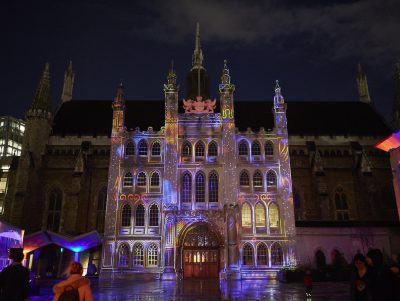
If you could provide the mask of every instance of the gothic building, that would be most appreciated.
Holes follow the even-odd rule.
[[[357,251],[365,251],[371,247],[380,247],[390,256],[400,252],[398,223],[388,155],[374,148],[377,142],[392,132],[376,111],[370,99],[366,76],[360,66],[356,77],[360,100],[356,102],[285,102],[278,81],[269,98],[274,101],[234,101],[235,88],[225,60],[218,89],[210,88],[198,31],[187,82],[186,98],[180,101],[176,73],[171,67],[164,85],[164,101],[126,101],[123,84],[118,87],[114,101],[88,101],[72,99],[74,76],[71,63],[65,74],[61,103],[53,113],[50,107],[50,72],[47,64],[33,102],[26,115],[26,127],[21,156],[10,171],[3,219],[28,231],[27,240],[44,241],[40,231],[49,231],[55,245],[60,246],[60,235],[76,236],[95,230],[102,234],[103,241],[100,249],[87,241],[69,248],[71,252],[81,253],[81,260],[93,260],[101,268],[100,277],[159,277],[173,280],[181,270],[184,277],[220,277],[234,279],[274,277],[279,269],[289,266],[331,264],[340,253],[348,262]],[[33,246],[27,252],[39,260],[44,257]],[[66,255],[55,248],[58,260]],[[213,100],[214,89],[218,91],[218,98]]]

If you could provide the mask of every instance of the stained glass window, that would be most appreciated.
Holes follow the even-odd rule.
[[[217,145],[215,141],[213,141],[209,143],[208,148],[208,156],[211,157],[216,157],[218,154],[218,149]]]
[[[247,156],[248,154],[248,145],[246,141],[242,140],[239,144],[239,156]]]
[[[218,176],[216,172],[211,172],[209,175],[209,202],[218,202]]]
[[[138,147],[139,149],[139,155],[142,156],[147,156],[147,144],[145,140],[141,140]]]
[[[252,153],[253,157],[254,155],[258,156],[261,155],[261,149],[260,144],[256,141],[252,143]]]
[[[139,204],[136,209],[136,226],[144,226],[145,224],[145,208],[143,204]]]
[[[126,146],[125,153],[127,156],[131,156],[135,155],[135,145],[132,141],[128,142]]]
[[[131,206],[129,204],[125,204],[122,209],[121,220],[121,226],[126,227],[132,226],[131,225]]]
[[[253,176],[253,183],[254,187],[262,187],[263,185],[263,177],[260,171],[256,171]]]
[[[247,171],[241,171],[240,176],[240,186],[248,186],[250,185],[250,181],[249,176]]]
[[[259,243],[257,247],[257,263],[258,265],[262,265],[266,266],[269,265],[268,258],[268,250],[267,246],[263,243]]]
[[[243,249],[242,257],[243,265],[248,266],[249,266],[253,265],[253,258],[254,260],[253,251],[253,247],[249,244],[245,244],[243,248]]]
[[[186,172],[183,176],[182,179],[181,192],[182,196],[182,202],[191,202],[192,198],[191,193],[192,195],[192,179],[190,174]]]
[[[275,203],[271,203],[269,206],[269,224],[270,228],[279,228],[279,219],[280,221],[279,214],[279,209],[277,204]]]
[[[160,156],[161,154],[161,146],[159,142],[157,141],[156,141],[152,144],[151,155],[154,156]]]
[[[266,214],[264,205],[258,202],[255,208],[256,218],[256,227],[265,227],[266,225]]]
[[[195,181],[196,187],[195,194],[196,198],[196,202],[205,202],[205,178],[203,173],[201,172],[199,172],[196,176]]]
[[[137,266],[143,266],[144,264],[144,249],[143,245],[139,243],[134,246],[134,262],[133,264]]]
[[[252,213],[250,205],[248,203],[244,203],[242,207],[242,226],[245,227],[251,227],[252,225]]]
[[[155,244],[151,244],[148,249],[148,265],[151,266],[157,266],[158,264],[158,249],[156,245]]]

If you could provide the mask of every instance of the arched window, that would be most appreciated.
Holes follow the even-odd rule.
[[[126,156],[134,156],[135,154],[135,144],[131,141],[126,144],[125,153]]]
[[[159,215],[158,206],[156,204],[152,204],[154,205],[151,205],[149,213],[149,226],[159,226]]]
[[[242,172],[241,170],[240,177],[240,186],[248,186],[250,185],[250,181],[248,172],[244,170]]]
[[[252,225],[252,211],[250,206],[248,203],[244,203],[242,207],[242,227],[251,227]]]
[[[131,172],[127,172],[124,177],[123,186],[126,187],[132,187],[133,185],[133,177]]]
[[[147,144],[145,140],[141,140],[139,143],[138,149],[140,157],[141,156],[147,156]]]
[[[148,262],[148,266],[157,266],[158,264],[158,249],[156,245],[155,244],[151,244],[148,248],[148,257],[147,255]]]
[[[256,227],[266,227],[266,214],[264,205],[261,203],[257,203],[257,204],[255,207],[255,213],[256,223]]]
[[[324,252],[320,250],[317,250],[315,254],[315,260],[317,268],[321,268],[326,266],[326,258]]]
[[[282,266],[283,264],[283,253],[281,245],[278,243],[276,242],[272,244],[271,249],[271,262],[272,266]]]
[[[134,259],[133,264],[136,266],[143,266],[144,264],[144,248],[142,244],[138,243],[137,245],[136,243],[133,249],[134,253]]]
[[[56,189],[55,189],[50,192],[49,197],[48,209],[47,216],[47,229],[54,232],[58,232],[60,227],[60,222],[62,206],[62,194],[60,190]]]
[[[216,172],[211,172],[209,175],[209,188],[208,186],[209,192],[209,202],[218,202],[218,176]]]
[[[346,194],[345,193],[343,189],[344,188],[338,187],[335,191],[335,201],[336,215],[336,219],[339,220],[349,220],[349,211]]]
[[[157,173],[156,171],[152,173],[150,180],[150,186],[153,187],[159,187],[160,185],[160,177],[158,173],[158,171]]]
[[[145,173],[144,172],[140,172],[137,177],[137,186],[140,187],[146,187],[147,182],[147,178]]]
[[[183,143],[182,150],[182,157],[191,157],[192,153],[192,147],[190,143],[191,142],[186,141]]]
[[[104,187],[99,191],[97,203],[96,222],[96,228],[99,233],[103,233],[104,231],[104,224],[106,207],[107,193],[107,189],[108,188]]]
[[[205,156],[205,147],[203,142],[201,141],[200,141],[196,143],[195,148],[195,157],[198,158],[198,157],[201,158]]]
[[[161,146],[159,142],[157,141],[156,141],[152,144],[151,155],[154,156],[160,156],[161,154]]]
[[[118,263],[119,267],[128,267],[129,265],[129,246],[125,244],[123,244],[119,247],[118,256]]]
[[[274,171],[270,170],[269,172],[268,170],[267,177],[267,187],[276,187],[277,185],[277,180],[276,175]]]
[[[136,209],[136,226],[144,226],[145,224],[145,208],[143,204],[139,204]]]
[[[239,146],[239,156],[248,156],[248,145],[246,141],[245,140],[241,140],[243,141],[240,141]]]
[[[267,141],[265,144],[265,155],[268,156],[273,156],[274,154],[273,143],[271,141]]]
[[[243,248],[243,249],[242,253],[243,265],[248,266],[252,266],[254,263],[253,251],[253,247],[249,244],[245,244]]]
[[[182,202],[191,202],[192,198],[192,179],[190,173],[187,172],[183,174],[182,179],[181,192]]]
[[[269,204],[269,227],[272,228],[279,228],[280,221],[279,214],[279,208],[277,204],[273,202]]]
[[[121,220],[121,226],[123,227],[127,227],[131,226],[131,206],[129,204],[125,204],[122,209]]]
[[[263,243],[259,243],[257,247],[257,265],[261,265],[265,266],[269,265],[268,254],[268,250],[267,246]]]
[[[218,147],[215,141],[213,141],[209,143],[208,148],[208,156],[211,157],[216,157],[218,154]]]
[[[205,202],[205,177],[203,173],[202,172],[198,172],[195,178],[195,198],[196,202]]]
[[[258,141],[254,141],[252,144],[251,148],[252,154],[253,156],[257,156],[261,155],[261,149],[260,145]]]
[[[262,187],[263,185],[263,177],[260,171],[256,171],[253,176],[253,186],[256,187]]]

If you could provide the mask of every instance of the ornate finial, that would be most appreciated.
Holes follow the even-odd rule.
[[[45,111],[50,111],[51,109],[51,103],[50,82],[50,70],[49,72],[50,64],[46,61],[45,65],[41,78],[39,82],[31,108],[32,109],[39,109]]]
[[[279,80],[276,80],[275,91],[276,94],[280,94],[281,93],[281,89],[279,85]]]
[[[114,99],[114,103],[123,103],[125,99],[124,96],[124,87],[122,83],[122,81],[120,81],[120,84],[118,86],[116,95]]]
[[[221,92],[227,88],[230,90],[234,91],[234,86],[235,85],[231,84],[230,74],[229,76],[229,70],[227,65],[227,61],[228,60],[224,59],[224,64],[222,72],[221,80],[221,84],[219,85],[219,89]]]
[[[275,107],[279,106],[279,105],[284,103],[284,99],[282,95],[281,94],[281,88],[277,79],[276,81],[275,90],[274,103]]]
[[[170,69],[168,73],[167,80],[167,84],[164,84],[164,92],[176,92],[178,88],[177,85],[177,77],[174,68],[174,62],[175,61],[171,60],[171,64]]]
[[[71,59],[69,63],[68,70],[70,70],[71,72],[72,68],[72,61]]]
[[[203,68],[202,64],[203,60],[203,55],[201,47],[200,32],[200,27],[198,21],[197,23],[196,30],[195,47],[194,52],[192,58],[192,65],[193,65],[192,69],[195,68]]]

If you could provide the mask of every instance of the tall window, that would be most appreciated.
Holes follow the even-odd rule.
[[[279,209],[277,204],[272,202],[269,206],[269,227],[272,228],[279,228],[279,219],[280,221],[279,214]]]
[[[257,247],[257,263],[258,265],[262,265],[266,266],[269,265],[268,260],[268,250],[267,246],[263,243],[259,243]]]
[[[191,202],[192,196],[191,198],[192,190],[192,179],[190,174],[186,172],[186,173],[183,174],[182,179],[181,192],[182,202]]]
[[[144,248],[142,244],[138,243],[139,244],[135,244],[133,251],[134,251],[134,259],[133,264],[136,266],[143,266],[144,264]]]
[[[150,207],[149,216],[149,226],[159,226],[159,215],[158,206],[155,204],[154,204]]]
[[[250,205],[248,203],[244,203],[242,207],[242,227],[251,227],[252,225],[252,213]]]
[[[192,153],[192,147],[190,143],[191,142],[186,141],[183,143],[182,150],[182,157],[191,157]]]
[[[103,187],[99,192],[98,196],[97,205],[96,224],[96,228],[99,233],[103,233],[104,231],[104,224],[106,207],[107,193],[107,188]]]
[[[144,226],[145,224],[145,208],[143,204],[139,204],[136,209],[136,226]]]
[[[274,171],[270,170],[267,174],[267,187],[276,187],[277,185],[277,180],[276,175]]]
[[[271,262],[272,266],[279,266],[283,265],[283,253],[281,245],[278,243],[276,242],[272,244],[271,249]]]
[[[150,179],[150,186],[153,187],[159,187],[160,185],[160,177],[158,173],[159,172],[153,172]]]
[[[121,226],[123,227],[127,227],[131,226],[131,206],[129,204],[125,204],[122,209],[121,220]]]
[[[346,195],[343,189],[344,188],[338,187],[335,191],[335,199],[336,215],[336,219],[339,220],[349,220],[349,210]]]
[[[131,172],[127,172],[124,177],[123,186],[126,187],[132,187],[133,185],[133,177]]]
[[[148,254],[147,259],[148,257],[148,266],[157,266],[158,264],[158,249],[156,245],[155,244],[151,244],[148,249]]]
[[[195,191],[195,198],[196,202],[205,202],[205,177],[203,173],[202,172],[198,172],[196,176],[195,181],[196,190]]]
[[[265,155],[268,156],[273,156],[274,154],[273,143],[271,141],[267,141],[265,144]]]
[[[218,176],[216,172],[211,172],[209,175],[209,202],[218,202]]]
[[[142,156],[147,156],[147,144],[145,140],[141,140],[138,147],[139,149],[139,155]]]
[[[253,183],[254,187],[262,187],[263,185],[263,177],[260,171],[256,171],[253,176]]]
[[[201,158],[205,156],[205,147],[203,142],[201,141],[200,141],[196,143],[195,148],[195,156],[196,158],[199,157]]]
[[[161,154],[161,146],[159,142],[157,141],[155,141],[152,145],[151,155],[154,156],[160,156]]]
[[[253,157],[254,155],[258,156],[261,155],[261,148],[259,142],[255,141],[252,144],[251,151],[252,149],[252,153]]]
[[[256,220],[256,227],[265,227],[266,225],[266,214],[264,205],[258,202],[255,208]]]
[[[253,259],[253,247],[249,244],[245,244],[243,248],[243,249],[242,257],[243,265],[248,266],[252,266],[254,262]]]
[[[131,156],[135,155],[135,144],[131,141],[126,144],[125,153],[127,156]]]
[[[211,157],[216,157],[218,154],[218,149],[217,145],[215,141],[213,141],[209,143],[208,148],[208,156]]]
[[[129,246],[125,244],[122,244],[119,249],[118,254],[118,261],[119,267],[128,267],[129,265]]]
[[[49,197],[49,201],[47,217],[47,229],[54,232],[59,232],[61,214],[62,204],[62,194],[60,190],[56,189],[50,192]]]
[[[140,187],[146,187],[147,182],[147,178],[145,173],[144,172],[140,172],[137,177],[137,186]]]
[[[248,172],[244,170],[240,174],[240,186],[248,186],[250,185],[250,181],[249,177]]]
[[[239,156],[247,156],[248,154],[248,145],[246,141],[242,140],[239,144]]]

